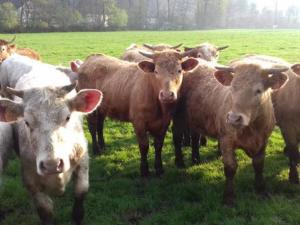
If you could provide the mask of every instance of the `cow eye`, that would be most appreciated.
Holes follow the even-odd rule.
[[[262,90],[258,89],[255,91],[255,95],[259,95],[262,94]]]
[[[30,126],[28,121],[25,121],[25,125],[29,128]]]
[[[180,70],[179,68],[178,73],[181,74],[182,72],[181,68]]]
[[[66,117],[66,121],[67,123],[70,119],[70,115]]]

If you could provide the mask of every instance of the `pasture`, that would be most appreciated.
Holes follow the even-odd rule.
[[[208,224],[223,225],[245,224],[252,225],[287,224],[300,225],[300,186],[288,184],[288,161],[282,150],[284,146],[280,132],[277,128],[268,142],[264,175],[271,198],[265,199],[255,194],[253,186],[253,171],[250,159],[241,151],[237,152],[239,168],[235,180],[237,197],[235,209],[222,206],[222,199],[224,182],[223,165],[221,159],[217,156],[216,147],[217,143],[213,140],[209,140],[208,146],[201,149],[201,165],[191,165],[191,152],[189,148],[184,148],[185,161],[187,165],[185,169],[177,169],[174,164],[174,155],[170,131],[166,137],[162,155],[165,173],[162,177],[158,178],[153,175],[148,179],[142,179],[139,175],[139,151],[131,124],[112,121],[107,118],[105,128],[106,150],[104,154],[95,158],[90,151],[90,191],[85,203],[86,209],[85,221],[87,225],[129,224]],[[175,44],[182,43],[186,46],[193,46],[203,42],[210,42],[220,46],[228,44],[230,48],[221,53],[220,62],[225,63],[242,55],[250,53],[266,54],[280,57],[291,62],[300,62],[300,31],[292,30],[280,30],[276,31],[266,30],[217,30],[215,31],[164,32],[119,32],[97,33],[61,33],[17,34],[16,44],[21,47],[29,47],[38,51],[46,63],[68,65],[69,60],[82,59],[92,53],[103,53],[119,57],[125,49],[132,43],[164,43]],[[4,175],[4,181],[0,191],[0,225],[33,225],[38,223],[38,217],[22,184],[20,173],[20,165],[17,159],[11,161]],[[71,186],[63,197],[55,198],[55,216],[59,224],[69,224],[73,200],[72,196],[73,191]],[[153,147],[151,146],[149,154],[150,169],[153,170]],[[1,35],[1,38],[9,39],[12,35]],[[86,134],[90,145],[91,141],[85,125]]]

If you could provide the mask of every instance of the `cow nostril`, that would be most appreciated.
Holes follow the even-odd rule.
[[[40,169],[43,171],[47,169],[46,168],[43,161],[41,161],[39,167],[40,165]]]
[[[59,159],[57,166],[57,171],[62,171],[64,166],[64,163],[62,159]]]

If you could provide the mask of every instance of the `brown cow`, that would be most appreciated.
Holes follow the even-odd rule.
[[[161,51],[165,50],[172,49],[176,50],[180,52],[181,51],[177,49],[183,44],[179,44],[175,46],[173,46],[166,44],[151,45],[149,44],[143,44],[143,46],[139,46],[135,44],[131,44],[133,45],[129,46],[121,57],[121,59],[126,61],[133,62],[140,62],[145,60],[149,60],[148,58],[140,54],[139,51],[146,51],[154,53],[156,51]]]
[[[128,62],[115,58],[99,54],[89,56],[79,69],[79,89],[90,88],[96,88],[103,91],[104,95],[103,103],[102,107],[97,111],[98,115],[94,115],[88,118],[88,122],[93,141],[93,145],[94,153],[99,153],[100,151],[97,145],[96,128],[98,131],[98,137],[100,148],[104,149],[103,126],[104,118],[108,116],[113,119],[132,122],[138,140],[141,156],[140,172],[142,176],[147,176],[149,173],[147,157],[149,146],[148,133],[154,137],[155,157],[155,164],[156,174],[159,175],[163,173],[161,157],[161,151],[165,135],[170,122],[172,110],[177,100],[177,93],[181,85],[184,72],[191,70],[198,65],[197,59],[189,59],[183,60],[185,55],[174,50],[165,51],[153,53],[141,53],[150,59],[138,63],[134,63]]]
[[[188,52],[188,57],[200,58],[210,62],[217,63],[219,56],[219,52],[229,47],[230,46],[227,46],[217,47],[212,44],[208,43],[204,43],[192,48],[186,47],[184,47],[185,52]]]
[[[231,205],[234,199],[233,180],[237,168],[237,164],[235,154],[235,149],[242,148],[252,158],[252,162],[255,173],[255,187],[257,192],[265,193],[265,188],[263,176],[263,172],[265,149],[268,139],[275,125],[275,120],[271,96],[272,89],[277,91],[288,79],[284,73],[289,67],[280,66],[269,68],[264,68],[259,64],[241,60],[236,62],[227,68],[220,68],[216,70],[208,63],[203,61],[197,69],[186,76],[182,84],[179,108],[175,114],[173,121],[174,121],[173,131],[176,156],[176,163],[179,164],[183,162],[181,149],[182,129],[186,119],[191,129],[192,137],[199,135],[200,132],[208,136],[219,140],[223,158],[224,170],[226,178],[224,194],[224,203]],[[197,157],[198,152],[197,147],[198,142],[192,140],[193,150],[193,157]]]
[[[299,116],[300,108],[299,102],[300,88],[300,64],[291,65],[283,60],[278,58],[268,56],[260,55],[247,55],[245,59],[257,61],[266,65],[281,64],[292,68],[287,73],[289,78],[289,82],[283,87],[276,92],[273,93],[272,97],[273,101],[276,120],[278,126],[279,126],[286,145],[284,149],[285,154],[289,157],[290,164],[289,179],[291,183],[299,184],[299,177],[297,169],[297,164],[299,163],[300,157],[298,147],[300,140],[300,120]]]
[[[2,62],[11,55],[11,54],[16,53],[20,55],[26,56],[36,60],[40,60],[41,59],[39,54],[35,51],[31,49],[27,48],[17,48],[15,44],[11,44],[15,41],[16,35],[12,40],[8,41],[6,40],[0,39],[0,63]]]

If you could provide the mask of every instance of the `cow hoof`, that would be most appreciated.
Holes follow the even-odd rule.
[[[175,160],[175,164],[177,168],[181,169],[185,168],[185,165],[183,160]]]
[[[164,169],[160,168],[162,169],[156,169],[156,176],[159,177],[164,174]]]
[[[224,197],[223,202],[224,205],[228,207],[233,208],[236,206],[235,202],[235,198],[233,197]]]
[[[192,162],[195,166],[196,165],[200,164],[200,157],[194,157],[192,158]]]
[[[140,173],[141,173],[141,177],[149,177],[150,175],[150,173],[148,167],[146,168],[141,168]]]
[[[293,184],[299,185],[299,178],[298,174],[295,174],[290,172],[289,177],[289,181],[292,185]]]

